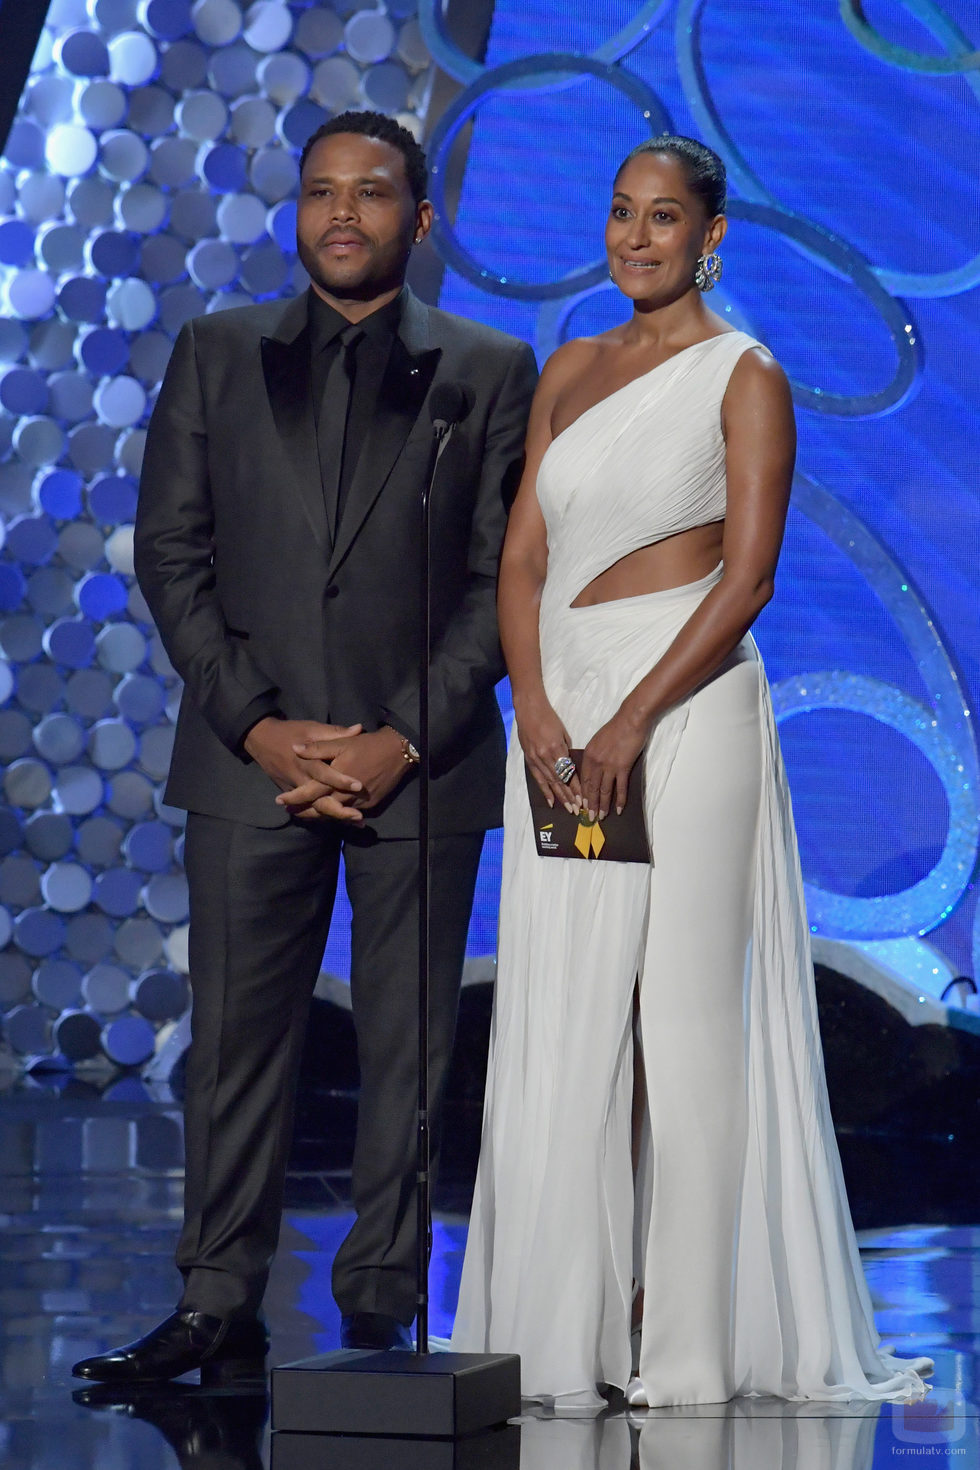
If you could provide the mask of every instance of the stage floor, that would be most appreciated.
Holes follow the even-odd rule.
[[[172,1309],[178,1285],[171,1258],[181,1205],[179,1114],[171,1101],[127,1080],[101,1096],[76,1083],[60,1091],[28,1083],[0,1093],[0,1461],[9,1470],[166,1470],[257,1470],[272,1465],[336,1470],[373,1463],[333,1443],[272,1444],[262,1396],[206,1395],[181,1385],[116,1404],[73,1400],[81,1385],[69,1375],[74,1360],[138,1336]],[[941,1460],[967,1470],[980,1466],[980,1225],[973,1227],[907,1227],[863,1233],[860,1242],[881,1334],[901,1354],[935,1357],[934,1389],[924,1405],[787,1405],[775,1400],[740,1400],[727,1405],[628,1414],[622,1400],[596,1421],[556,1419],[543,1408],[521,1418],[519,1455],[473,1462],[538,1470],[865,1470]],[[347,1171],[340,1167],[292,1177],[281,1245],[266,1300],[275,1362],[289,1361],[337,1346],[339,1319],[329,1291],[330,1261],[350,1219]],[[431,1332],[448,1333],[465,1238],[465,1180],[447,1180],[435,1228]],[[429,1463],[418,1452],[389,1445],[375,1462],[392,1470]]]

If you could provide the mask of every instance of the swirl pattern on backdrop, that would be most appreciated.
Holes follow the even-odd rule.
[[[854,565],[894,622],[926,687],[927,703],[878,678],[842,672],[796,675],[777,682],[777,711],[782,721],[814,709],[836,708],[865,714],[905,736],[927,758],[940,779],[950,809],[946,839],[932,870],[903,890],[869,897],[833,892],[811,880],[807,885],[813,932],[855,941],[923,935],[943,924],[967,891],[975,868],[980,836],[977,750],[967,692],[927,604],[886,544],[844,500],[802,472],[794,489],[794,503]],[[905,409],[921,386],[925,361],[922,333],[902,297],[937,298],[968,292],[980,281],[980,254],[960,267],[934,272],[900,271],[872,260],[835,225],[833,231],[785,206],[739,149],[712,93],[701,40],[706,0],[678,0],[673,27],[673,58],[680,87],[698,133],[724,157],[737,197],[730,199],[728,215],[778,234],[815,270],[856,287],[885,325],[897,360],[891,381],[872,391],[843,393],[792,380],[798,406],[827,419],[870,421]],[[431,139],[433,167],[441,180],[458,126],[494,94],[500,102],[521,83],[539,94],[564,90],[571,129],[570,65],[561,75],[553,57],[519,56],[521,35],[536,39],[555,24],[535,25],[534,7],[497,4],[499,43],[483,66],[462,59],[445,34],[438,0],[420,0],[420,20],[434,57],[466,87]],[[534,284],[481,260],[458,240],[474,158],[475,138],[456,227],[444,217],[444,184],[440,184],[438,236],[447,263],[483,294],[540,303],[534,332],[542,358],[559,345],[579,308],[610,299],[603,263],[564,271],[560,279]],[[944,56],[926,57],[880,39],[853,0],[840,0],[842,20],[864,48],[889,66],[945,75],[958,73],[980,98],[975,49],[959,27],[933,0],[900,0],[943,47]],[[633,32],[622,28],[603,54],[617,53],[623,76],[643,77],[645,48],[670,7],[643,6]],[[740,326],[764,336],[738,305],[738,287],[726,276],[724,308]],[[669,108],[661,47],[654,69],[659,93]],[[980,970],[980,917],[974,930],[974,968]],[[498,309],[488,307],[487,319],[510,325]],[[450,287],[443,299],[451,307],[463,299]],[[494,231],[483,234],[497,249]],[[595,35],[583,21],[580,34]]]

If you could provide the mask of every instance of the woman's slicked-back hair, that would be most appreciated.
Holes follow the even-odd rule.
[[[618,179],[623,170],[633,159],[644,154],[666,154],[677,159],[683,168],[688,186],[701,201],[709,219],[725,213],[727,193],[727,179],[725,166],[721,158],[712,150],[697,140],[681,135],[662,134],[645,140],[634,148],[623,161],[616,175]]]

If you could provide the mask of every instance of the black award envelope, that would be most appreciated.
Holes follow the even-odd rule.
[[[653,865],[644,819],[642,762],[638,762],[631,775],[626,805],[621,815],[613,811],[601,822],[590,823],[586,812],[577,817],[558,804],[550,808],[529,769],[525,768],[536,845],[539,856],[606,861],[634,862]],[[582,757],[582,750],[573,750],[569,753],[578,768]]]

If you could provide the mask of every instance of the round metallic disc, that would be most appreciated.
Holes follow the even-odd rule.
[[[83,821],[78,827],[76,837],[76,848],[81,859],[89,869],[116,866],[123,838],[123,829],[120,824],[105,816],[96,816]]]
[[[69,433],[69,456],[73,465],[86,476],[112,466],[115,448],[116,436],[114,431],[102,425],[83,423]],[[101,560],[101,545],[96,560]],[[90,530],[82,523],[74,523]]]
[[[149,150],[146,143],[136,133],[123,129],[108,131],[102,134],[99,155],[99,170],[105,176],[118,183],[135,182],[146,173],[150,160]]]
[[[90,720],[97,719],[112,708],[113,681],[102,670],[85,668],[73,673],[67,680],[64,693],[68,708],[81,717]]]
[[[132,826],[124,839],[122,849],[126,862],[130,867],[148,873],[164,872],[170,867],[173,855],[173,832],[166,824],[159,821],[145,821]]]
[[[156,316],[157,306],[152,289],[143,281],[131,279],[115,283],[107,293],[106,308],[110,321],[128,331],[140,331],[149,325]]]
[[[147,1061],[154,1053],[155,1034],[153,1026],[144,1018],[136,1016],[122,1016],[106,1024],[101,1037],[103,1050],[111,1060],[123,1066],[136,1066]],[[203,0],[207,5],[213,0]]]
[[[68,208],[72,217],[81,225],[88,229],[111,226],[113,222],[113,210],[115,191],[108,181],[97,176],[90,176],[81,179],[69,186],[67,193]]]
[[[234,141],[247,148],[256,148],[264,146],[272,140],[275,134],[276,110],[265,98],[245,97],[238,100],[232,105],[229,129],[229,135]]]
[[[170,222],[171,229],[181,240],[193,242],[214,234],[217,228],[216,200],[208,193],[196,188],[183,190],[175,195],[171,201]]]
[[[94,133],[88,128],[76,123],[64,123],[54,127],[47,136],[45,155],[48,165],[53,172],[68,177],[78,177],[88,173],[95,163],[98,153],[98,143]]]
[[[20,177],[17,186],[17,203],[25,219],[31,223],[38,224],[57,219],[63,214],[66,195],[65,181],[60,177],[52,174],[29,173]]]
[[[102,1051],[101,1033],[103,1029],[99,1020],[84,1009],[71,1009],[63,1012],[53,1024],[53,1039],[57,1051],[71,1062],[85,1061],[99,1055]]]
[[[78,759],[85,747],[85,733],[80,723],[70,715],[63,713],[54,713],[43,718],[34,729],[33,742],[38,753],[47,761],[56,766],[68,764]]]
[[[65,447],[65,434],[60,424],[54,419],[44,416],[35,416],[21,419],[14,431],[13,444],[22,461],[26,464],[37,468],[55,463],[60,459]]]
[[[41,761],[25,757],[9,765],[3,775],[3,789],[6,800],[15,808],[32,809],[43,806],[50,798],[52,787],[51,775],[47,766]]]
[[[50,1025],[47,1011],[38,1004],[16,1006],[4,1016],[4,1032],[11,1049],[18,1054],[28,1056],[50,1052]]]
[[[172,351],[172,343],[166,335],[160,332],[150,331],[139,334],[133,341],[129,355],[129,366],[132,373],[145,384],[154,386],[161,381]],[[122,510],[122,502],[118,502],[119,507],[110,514],[101,513],[98,518],[110,522],[116,522],[131,519],[135,512],[135,500],[129,509]],[[126,499],[125,505],[130,507],[130,500]]]
[[[159,60],[157,49],[150,37],[144,33],[135,30],[121,33],[112,38],[109,43],[110,73],[112,80],[130,88],[144,85],[152,79],[158,70]]]
[[[83,913],[69,917],[66,927],[64,946],[69,955],[83,965],[90,966],[102,961],[110,954],[113,947],[114,931],[108,919],[103,914]]]
[[[234,41],[241,32],[243,21],[242,9],[232,0],[197,0],[192,9],[192,21],[195,33],[207,46],[224,47]]]
[[[64,767],[59,770],[53,793],[53,802],[55,810],[73,815],[87,815],[101,805],[104,797],[103,781],[100,775],[90,767],[77,765]]]
[[[220,137],[226,128],[229,114],[227,106],[223,99],[212,92],[203,90],[187,93],[182,96],[175,109],[175,120],[180,131],[184,136],[197,142],[213,141]]]
[[[154,725],[144,731],[140,738],[139,765],[155,781],[163,781],[168,773],[172,755],[174,736],[174,728],[168,725]]]
[[[48,383],[51,399],[51,407],[56,417],[64,423],[77,423],[91,414],[93,403],[93,388],[89,375],[72,370],[53,374],[49,378]]]
[[[330,57],[315,66],[309,96],[336,114],[358,101],[361,77],[360,69],[347,57]]]
[[[104,543],[101,535],[95,527],[81,521],[64,526],[58,536],[58,554],[67,565],[78,571],[90,570],[102,560]]]
[[[163,55],[161,66],[161,79],[168,88],[179,96],[183,93],[201,86],[207,76],[207,51],[196,41],[182,39],[167,47]]]
[[[17,682],[16,698],[19,706],[33,714],[42,715],[51,711],[61,701],[65,691],[65,684],[59,671],[46,661],[21,668]]]
[[[77,1005],[81,999],[82,972],[72,961],[50,959],[41,962],[32,975],[31,989],[35,997],[44,1004],[56,1011]]]
[[[299,172],[297,160],[281,146],[261,150],[255,154],[250,165],[250,181],[255,192],[268,204],[273,204],[285,199],[293,193],[298,186]]]
[[[127,868],[112,868],[99,873],[95,879],[92,891],[92,899],[96,906],[111,917],[123,918],[133,915],[140,906],[140,895],[142,887],[142,876]]]
[[[30,857],[17,855],[5,857],[0,863],[0,900],[4,905],[20,908],[25,908],[36,904],[40,899],[40,874],[38,866]]]
[[[163,191],[154,183],[144,181],[120,190],[116,202],[116,216],[123,229],[140,234],[151,234],[159,229],[167,218],[168,200]],[[151,173],[155,158],[151,155]],[[167,140],[176,142],[180,140]]]
[[[153,786],[147,778],[137,771],[122,771],[113,777],[109,783],[108,808],[117,815],[132,820],[143,818],[153,809]]]
[[[64,913],[76,913],[87,907],[93,895],[93,880],[85,867],[78,863],[66,862],[54,862],[47,868],[41,879],[41,889],[46,904],[53,910]],[[70,1004],[68,1000],[61,1004]]]
[[[135,89],[130,93],[129,102],[128,124],[146,139],[158,137],[173,126],[175,105],[173,96],[164,88],[157,84]]]
[[[239,98],[256,91],[256,53],[242,41],[214,52],[209,59],[208,70],[208,81],[213,89],[229,99]]]
[[[34,320],[48,314],[54,305],[56,294],[56,284],[45,271],[27,268],[14,271],[6,285],[6,300],[11,314],[23,320]]]
[[[69,575],[61,567],[47,566],[34,570],[28,581],[27,592],[28,600],[33,610],[45,620],[58,617],[71,610],[73,602],[73,584]],[[77,505],[80,510],[80,496]]]
[[[43,626],[38,619],[28,614],[16,614],[0,621],[0,650],[5,658],[15,663],[29,663],[41,653],[43,634]]]
[[[193,281],[204,290],[217,290],[231,283],[238,276],[239,264],[237,252],[224,240],[205,239],[193,246],[187,255],[187,267]]]
[[[317,6],[304,11],[298,18],[294,40],[298,49],[314,59],[331,54],[342,44],[344,33],[343,22],[333,9]]]
[[[101,77],[107,75],[109,68],[109,54],[105,41],[97,31],[79,28],[60,35],[54,44],[53,57],[55,63],[72,77],[81,78]]]
[[[71,851],[74,840],[74,830],[70,819],[67,815],[46,811],[36,811],[24,825],[24,838],[28,851],[35,857],[44,862],[54,862],[64,857]]]
[[[263,58],[257,69],[257,79],[265,95],[278,106],[285,105],[304,95],[309,86],[310,72],[305,62],[293,52],[281,52]]]
[[[187,1008],[188,990],[185,978],[166,969],[154,968],[143,972],[133,983],[130,990],[132,1005],[147,1019],[157,1023],[179,1018]]]
[[[103,78],[90,82],[82,89],[77,102],[78,112],[85,125],[96,132],[117,127],[126,119],[128,104],[127,93],[116,83]]]
[[[33,735],[33,724],[23,712],[9,708],[0,710],[0,762],[6,765],[31,750]],[[3,851],[3,835],[0,829],[0,851]],[[15,845],[19,845],[19,837]]]
[[[382,11],[373,9],[361,9],[347,21],[344,34],[345,49],[354,60],[363,64],[376,63],[385,59],[390,55],[395,43],[396,33],[391,21]]]
[[[10,950],[6,950],[0,954],[0,1006],[6,1008],[15,1005],[29,995],[32,972],[30,964],[25,957]],[[0,929],[8,935],[7,944],[12,933],[12,919],[4,910],[4,917],[0,921]]]
[[[183,185],[196,178],[197,141],[190,137],[169,137],[156,140],[151,146],[150,177],[158,184],[173,188]]]
[[[130,763],[136,755],[137,744],[135,735],[125,720],[108,719],[96,723],[89,732],[88,753],[93,765],[103,771],[118,771]]]
[[[73,352],[78,330],[74,324],[53,319],[38,323],[30,332],[29,359],[32,366],[49,372],[72,364]]]
[[[188,916],[188,887],[186,877],[182,874],[169,874],[162,873],[153,876],[143,891],[143,905],[152,918],[164,923],[173,924],[185,921]]]
[[[361,95],[372,109],[396,113],[402,110],[408,101],[410,78],[404,68],[398,62],[384,62],[368,68],[361,79]]]
[[[85,233],[79,226],[71,224],[53,223],[42,227],[37,234],[36,253],[39,264],[55,275],[78,271],[83,269],[86,239]]]
[[[150,918],[133,918],[125,921],[119,926],[115,936],[115,950],[120,960],[138,973],[156,964],[163,952],[162,938],[158,925]]]
[[[14,921],[13,943],[24,953],[39,959],[51,955],[61,947],[65,933],[65,924],[59,915],[42,908],[29,908],[22,911]]]
[[[128,1007],[131,980],[127,972],[112,964],[101,963],[94,966],[83,976],[81,990],[86,1004],[101,1015],[112,1015]]]

